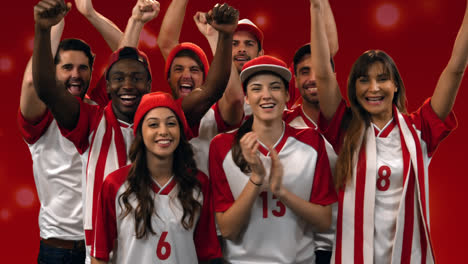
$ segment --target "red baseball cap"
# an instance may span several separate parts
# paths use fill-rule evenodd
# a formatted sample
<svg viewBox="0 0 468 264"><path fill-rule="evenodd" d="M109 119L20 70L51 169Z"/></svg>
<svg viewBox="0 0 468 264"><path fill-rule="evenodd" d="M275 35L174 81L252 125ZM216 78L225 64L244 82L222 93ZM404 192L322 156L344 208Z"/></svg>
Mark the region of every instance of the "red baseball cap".
<svg viewBox="0 0 468 264"><path fill-rule="evenodd" d="M183 50L189 50L195 53L201 61L203 65L204 69L204 78L205 80L209 70L209 63L206 55L204 51L197 45L193 43L189 42L185 42L179 44L172 49L168 56L166 60L165 69L165 74L166 78L169 78L169 74L172 63L178 53Z"/></svg>
<svg viewBox="0 0 468 264"><path fill-rule="evenodd" d="M264 55L253 59L245 63L240 74L240 78L242 83L243 83L251 76L259 72L263 71L267 71L272 72L277 74L283 78L288 82L290 81L292 75L285 62L279 59L272 56Z"/></svg>
<svg viewBox="0 0 468 264"><path fill-rule="evenodd" d="M130 59L134 59L138 61L143 64L149 75L149 79L151 80L151 69L147 55L143 52L133 47L124 47L117 50L111 54L105 76L106 76L106 80L108 80L108 75L113 65L120 60L129 58Z"/></svg>
<svg viewBox="0 0 468 264"><path fill-rule="evenodd" d="M166 107L172 110L177 116L181 122L186 136L188 137L189 133L189 128L183 111L179 101L174 100L170 94L163 92L154 92L152 93L148 93L143 96L136 112L134 116L134 124L133 122L134 135L136 135L137 130L140 123L145 115L151 110L158 107Z"/></svg>
<svg viewBox="0 0 468 264"><path fill-rule="evenodd" d="M263 49L263 41L264 37L263 33L251 20L247 19L243 19L238 21L238 25L236 29L236 33L238 31L246 31L252 34L256 37L261 49Z"/></svg>

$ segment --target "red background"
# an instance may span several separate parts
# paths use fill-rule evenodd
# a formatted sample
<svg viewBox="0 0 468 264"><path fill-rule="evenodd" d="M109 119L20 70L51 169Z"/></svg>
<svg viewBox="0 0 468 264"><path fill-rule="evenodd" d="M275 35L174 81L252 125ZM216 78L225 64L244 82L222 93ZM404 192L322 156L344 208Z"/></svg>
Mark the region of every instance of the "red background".
<svg viewBox="0 0 468 264"><path fill-rule="evenodd" d="M372 0L346 1L330 0L337 24L340 48L335 58L337 77L344 93L350 67L356 58L367 49L381 49L387 51L396 61L406 86L410 112L415 110L432 93L439 76L450 56L453 43L464 13L465 1L455 0L376 1ZM0 19L2 36L0 55L0 77L4 85L3 102L0 106L5 118L0 127L0 185L2 196L0 203L0 219L2 263L31 263L36 261L39 244L39 232L37 222L39 206L33 178L30 154L17 129L16 121L23 70L32 52L34 29L33 12L34 0L2 2L3 15ZM465 113L468 109L467 77L461 86L454 110L458 117L459 126L440 146L430 167L430 200L432 235L436 258L439 263L459 262L464 259L465 239L468 235L464 187L468 182L464 166L465 159L462 150L468 148L464 135L468 132L468 119ZM239 9L241 18L249 18L262 28L265 36L264 47L267 54L277 56L289 63L296 48L309 41L309 1L232 0L228 3ZM97 32L77 10L73 8L66 18L64 37L75 37L86 40L97 55L91 87L97 80L98 74L102 73L110 51L106 44ZM165 90L169 89L163 76L163 59L155 45L155 41L163 15L170 1L161 0L161 14L146 26L140 47L150 56L153 70L153 86ZM193 41L208 51L208 44L195 27L192 17L196 11L207 11L216 2L211 0L190 1L180 41ZM113 21L123 30L135 1L123 0L95 0L94 7Z"/></svg>

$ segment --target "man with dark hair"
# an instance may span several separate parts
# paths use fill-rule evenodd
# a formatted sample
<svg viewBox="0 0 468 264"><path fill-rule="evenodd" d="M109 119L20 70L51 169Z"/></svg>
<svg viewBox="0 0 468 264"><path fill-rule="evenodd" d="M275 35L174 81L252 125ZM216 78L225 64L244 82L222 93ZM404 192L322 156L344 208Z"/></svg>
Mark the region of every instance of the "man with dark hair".
<svg viewBox="0 0 468 264"><path fill-rule="evenodd" d="M55 119L61 131L57 133L56 138L64 139L61 134L71 141L74 146L70 153L79 153L82 164L76 174L83 174L86 185L84 194L84 223L81 215L82 226L81 230L85 229L86 244L90 245L94 239L92 231L93 225L94 193L99 191L100 185L107 174L127 163L127 151L133 139L132 127L133 117L142 95L148 93L151 87L151 77L147 58L145 54L134 48L122 48L112 54L106 74L107 80L107 89L112 101L105 107L87 104L74 96L69 92L74 92L84 95L90 78L90 72L89 68L85 78L72 78L67 82L57 82L61 75L61 71L67 71L71 68L65 56L69 51L60 51L60 63L55 67L51 52L50 35L50 28L63 18L71 7L65 4L63 0L45 0L40 2L34 7L35 29L35 35L32 70L34 86L43 106L47 106ZM145 11L139 10L138 20L142 27L159 13L159 6L153 1L148 1ZM85 72L84 62L73 68L78 73ZM87 66L90 61L83 51L79 51ZM121 45L125 45L126 38L125 34ZM83 200L78 198L78 203L82 206ZM53 75L56 68L57 74Z"/></svg>
<svg viewBox="0 0 468 264"><path fill-rule="evenodd" d="M305 44L296 51L293 59L294 77L294 82L290 82L290 94L293 98L295 89L299 90L300 96L296 103L296 107L289 111L285 111L283 118L286 123L293 127L310 127L314 129L318 129L318 122L320 122L320 110L317 92L317 85L314 70L312 66L310 44ZM332 205L332 224L330 229L325 232L315 232L314 236L316 260L316 264L325 264L330 263L333 248L334 238L334 233L336 226L337 202ZM338 49L338 40L335 22L328 0L321 0L323 11L322 15L326 25L326 30L329 42L328 44L330 51L330 62L333 70L334 66L333 57L336 53ZM325 141L326 149L330 166L333 173L337 156L329 142ZM292 88L294 92L291 92Z"/></svg>
<svg viewBox="0 0 468 264"><path fill-rule="evenodd" d="M193 137L190 141L193 147L198 168L208 175L208 158L209 144L212 138L219 133L229 130L241 122L243 114L242 108L243 96L236 96L230 89L226 87L229 74L225 76L224 82L222 86L215 83L209 78L211 72L217 70L220 66L225 71L232 73L230 60L233 37L237 24L238 17L236 17L235 24L231 24L231 31L229 35L210 26L220 37L216 39L213 45L217 46L219 52L215 54L211 67L204 51L196 44L187 42L179 43L179 37L188 0L173 0L169 6L162 23L158 40L158 44L163 55L166 60L165 72L174 97L180 100L192 132ZM206 100L199 100L197 94L200 90L209 95ZM199 13L208 23L209 15L203 13ZM219 45L224 44L229 46Z"/></svg>
<svg viewBox="0 0 468 264"><path fill-rule="evenodd" d="M35 88L40 98L44 101L55 117L64 135L73 142L85 162L86 174L85 218L84 226L86 235L86 244L90 246L93 242L93 228L97 199L97 194L105 177L112 171L128 164L127 152L133 139L133 118L142 96L151 90L151 72L148 59L144 53L135 48L126 47L136 41L145 23L156 17L159 12L159 4L155 1L138 1L133 10L123 37L120 43L121 48L112 54L110 60L106 74L107 82L107 91L110 96L111 100L106 107L87 105L73 97L68 93L64 93L51 74L52 70L52 59L49 52L50 48L50 27L63 18L70 8L61 0L42 0L48 2L47 7L41 9L39 3L35 9L36 32L33 59L33 72ZM197 88L181 102L183 109L189 111L193 108L192 114L197 115L200 108L208 109L219 94L216 87L225 87L229 74L230 65L221 65L231 52L232 34L237 23L238 11L226 5L215 7L208 16L215 27L223 37L218 41L220 54L213 59L213 69L206 77L206 89Z"/></svg>
<svg viewBox="0 0 468 264"><path fill-rule="evenodd" d="M43 263L84 263L85 257L85 250L82 206L82 164L80 156L71 142L61 136L57 123L45 104L39 99L33 86L31 60L25 70L22 86L20 101L20 109L18 113L18 124L22 135L30 150L33 163L33 171L37 192L41 205L39 214L40 246L38 262ZM54 53L55 77L61 87L65 87L71 95L83 98L89 85L94 57L88 44L79 39L66 39L58 44L64 25L63 19L59 24L52 28L51 40Z"/></svg>

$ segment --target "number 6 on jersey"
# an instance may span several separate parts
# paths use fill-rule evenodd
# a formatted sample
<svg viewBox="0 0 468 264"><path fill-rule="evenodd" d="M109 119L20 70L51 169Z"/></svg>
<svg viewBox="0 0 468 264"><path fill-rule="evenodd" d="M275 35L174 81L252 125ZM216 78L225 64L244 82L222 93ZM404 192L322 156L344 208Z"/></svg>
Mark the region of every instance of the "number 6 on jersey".
<svg viewBox="0 0 468 264"><path fill-rule="evenodd" d="M158 242L156 253L157 253L157 257L161 260L165 260L168 259L171 253L171 246L169 242L165 241L168 233L166 230L164 233L163 231Z"/></svg>

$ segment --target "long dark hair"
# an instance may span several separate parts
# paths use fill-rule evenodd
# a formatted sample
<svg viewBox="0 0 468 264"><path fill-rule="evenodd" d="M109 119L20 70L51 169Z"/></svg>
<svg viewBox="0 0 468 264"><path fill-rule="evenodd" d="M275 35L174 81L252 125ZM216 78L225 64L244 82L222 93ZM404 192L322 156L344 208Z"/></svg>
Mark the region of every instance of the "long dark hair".
<svg viewBox="0 0 468 264"><path fill-rule="evenodd" d="M353 164L353 156L356 150L360 147L359 143L363 132L371 124L371 115L358 103L356 92L356 82L360 77L368 75L368 71L371 65L379 62L382 63L385 73L389 76L397 88L397 90L394 95L393 102L401 113L407 113L406 106L406 101L405 88L401 77L394 61L388 54L380 50L370 50L363 53L355 62L352 67L348 80L348 88L347 92L350 103L351 112L348 112L344 119L344 126L346 130L343 143L336 165L336 186L340 188L351 179ZM362 146L365 147L365 136L362 141Z"/></svg>
<svg viewBox="0 0 468 264"><path fill-rule="evenodd" d="M146 155L146 147L144 144L142 134L142 122L140 122L135 138L131 146L129 157L132 162L127 179L128 183L127 189L119 197L119 206L125 209L121 215L122 219L134 211L133 215L135 222L135 232L138 239L145 238L149 233L156 234L153 229L151 218L155 215L154 198L154 193L151 188L153 181L148 169ZM186 229L191 228L195 222L195 214L201 210L201 205L194 197L194 191L201 191L201 185L196 176L198 172L194 158L194 154L190 144L185 136L182 123L177 115L180 131L180 142L174 152L173 164L172 167L175 180L180 188L177 196L183 208L183 215L181 221L182 226ZM133 193L138 202L137 208L133 208L129 202L129 198Z"/></svg>
<svg viewBox="0 0 468 264"><path fill-rule="evenodd" d="M244 157L240 145L240 139L248 132L252 131L252 127L254 118L253 114L249 116L239 128L234 138L232 145L232 157L235 164L239 167L242 172L246 173L250 173L251 169ZM284 84L285 90L287 94L289 90L289 82L282 77L280 75L270 71L261 71L246 79L243 83L244 91L247 95L247 85L251 78L257 75L262 74L272 74L280 78Z"/></svg>

